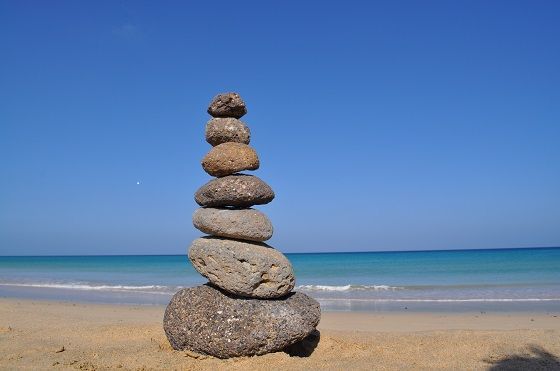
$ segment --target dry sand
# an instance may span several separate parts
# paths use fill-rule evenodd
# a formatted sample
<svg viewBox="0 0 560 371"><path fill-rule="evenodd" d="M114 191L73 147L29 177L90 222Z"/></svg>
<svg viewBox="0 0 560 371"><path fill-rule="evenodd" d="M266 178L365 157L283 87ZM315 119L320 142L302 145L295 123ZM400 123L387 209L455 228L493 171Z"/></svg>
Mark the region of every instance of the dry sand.
<svg viewBox="0 0 560 371"><path fill-rule="evenodd" d="M151 307L47 302L10 299L0 299L0 369L79 369L90 370L111 368L130 369L249 369L254 370L289 369L331 369L335 370L372 369L494 369L560 369L560 313L533 313L491 314L481 313L459 314L415 313L324 313L320 327L320 341L312 354L307 357L291 356L283 352L262 356L222 360L171 350L162 329L163 307Z"/></svg>

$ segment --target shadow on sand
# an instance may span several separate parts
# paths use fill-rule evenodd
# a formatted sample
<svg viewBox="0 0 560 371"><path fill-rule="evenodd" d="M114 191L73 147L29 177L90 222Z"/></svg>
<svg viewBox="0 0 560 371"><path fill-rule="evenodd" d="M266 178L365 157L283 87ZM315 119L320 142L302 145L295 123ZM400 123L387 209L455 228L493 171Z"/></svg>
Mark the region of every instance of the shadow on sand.
<svg viewBox="0 0 560 371"><path fill-rule="evenodd" d="M494 371L517 370L560 370L560 359L556 356L550 353L541 347L532 345L528 349L530 354L518 355L514 355L497 360L487 360L486 362L491 364L489 370Z"/></svg>
<svg viewBox="0 0 560 371"><path fill-rule="evenodd" d="M301 341L294 344L284 349L284 352L293 357L309 357L314 351L318 344L320 340L320 333L318 330L314 330L311 334Z"/></svg>

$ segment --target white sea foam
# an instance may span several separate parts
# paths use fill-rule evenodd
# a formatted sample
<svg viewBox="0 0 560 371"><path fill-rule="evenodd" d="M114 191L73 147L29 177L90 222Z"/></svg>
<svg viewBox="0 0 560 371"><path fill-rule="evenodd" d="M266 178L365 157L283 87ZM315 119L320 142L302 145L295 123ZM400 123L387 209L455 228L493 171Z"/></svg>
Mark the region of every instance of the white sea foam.
<svg viewBox="0 0 560 371"><path fill-rule="evenodd" d="M560 302L560 297L523 297L517 298L513 297L485 297L456 298L450 297L431 297L413 298L406 298L409 287L403 287L384 285L301 285L296 287L296 290L307 292L322 303L367 303L399 303L440 303L513 302ZM112 285L81 282L0 282L0 286L13 287L75 290L105 292L171 295L182 287L176 286L150 285L124 285L120 284ZM363 293L366 297L335 297L337 293ZM398 297L367 297L372 295L393 296L393 290ZM334 297L321 297L321 292L326 296L334 295Z"/></svg>
<svg viewBox="0 0 560 371"><path fill-rule="evenodd" d="M128 285L99 285L80 283L0 283L0 286L9 286L22 287L39 288L62 289L67 289L91 291L110 291L133 292L146 293L167 294L173 292L174 288L172 287L156 285L142 285L138 286Z"/></svg>
<svg viewBox="0 0 560 371"><path fill-rule="evenodd" d="M321 302L394 302L463 302L543 302L560 301L560 298L480 298L458 299L405 299L378 299L370 298L372 299L354 298L315 298Z"/></svg>
<svg viewBox="0 0 560 371"><path fill-rule="evenodd" d="M384 285L344 285L340 286L320 285L301 285L296 287L296 289L304 291L336 291L340 292L349 291L386 291L401 290L405 288L401 287Z"/></svg>

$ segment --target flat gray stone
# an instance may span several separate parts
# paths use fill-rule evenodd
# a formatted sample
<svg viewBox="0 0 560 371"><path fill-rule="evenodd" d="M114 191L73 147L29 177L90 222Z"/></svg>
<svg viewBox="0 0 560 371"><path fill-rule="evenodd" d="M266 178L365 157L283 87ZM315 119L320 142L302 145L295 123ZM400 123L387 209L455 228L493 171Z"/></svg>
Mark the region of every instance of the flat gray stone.
<svg viewBox="0 0 560 371"><path fill-rule="evenodd" d="M194 240L188 252L188 256L196 270L214 285L230 293L246 297L269 298L276 298L286 295L293 289L295 282L292 265L286 257L279 251L263 243L234 240L217 237L204 237Z"/></svg>
<svg viewBox="0 0 560 371"><path fill-rule="evenodd" d="M176 350L186 350L222 358L257 355L279 351L305 338L314 331L320 320L320 307L318 302L302 293L292 293L282 299L266 300L239 298L207 285L183 289L174 295L166 309L163 322L164 330L171 345Z"/></svg>
<svg viewBox="0 0 560 371"><path fill-rule="evenodd" d="M211 207L238 207L242 208L257 205L267 204L274 199L275 195L272 189L263 181L259 178L255 176L240 174L214 179L210 181L197 190L195 194L195 200L200 206Z"/></svg>
<svg viewBox="0 0 560 371"><path fill-rule="evenodd" d="M206 141L213 146L228 142L234 142L246 144L249 144L251 135L249 127L246 124L239 120L234 118L214 118L207 122L205 130Z"/></svg>
<svg viewBox="0 0 560 371"><path fill-rule="evenodd" d="M209 106L207 111L211 116L216 117L230 117L239 118L247 113L246 105L242 98L238 94L234 92L225 93L215 96Z"/></svg>
<svg viewBox="0 0 560 371"><path fill-rule="evenodd" d="M253 209L203 208L198 208L193 215L193 223L196 228L205 233L215 236L262 242L271 238L273 233L273 227L268 217L263 213L257 210Z"/></svg>

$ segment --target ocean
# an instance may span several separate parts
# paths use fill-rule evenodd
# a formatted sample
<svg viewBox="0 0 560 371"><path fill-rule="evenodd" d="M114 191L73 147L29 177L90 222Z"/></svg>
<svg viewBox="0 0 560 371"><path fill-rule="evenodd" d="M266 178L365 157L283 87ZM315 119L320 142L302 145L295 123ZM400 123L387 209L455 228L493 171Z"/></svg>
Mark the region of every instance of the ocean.
<svg viewBox="0 0 560 371"><path fill-rule="evenodd" d="M560 310L560 248L523 249L380 252L286 254L294 266L297 280L295 289L318 299L323 310L342 311L554 311ZM88 302L152 305L164 305L179 288L198 285L207 282L192 267L185 255L171 256L63 256L41 257L0 257L0 297L64 300Z"/></svg>

